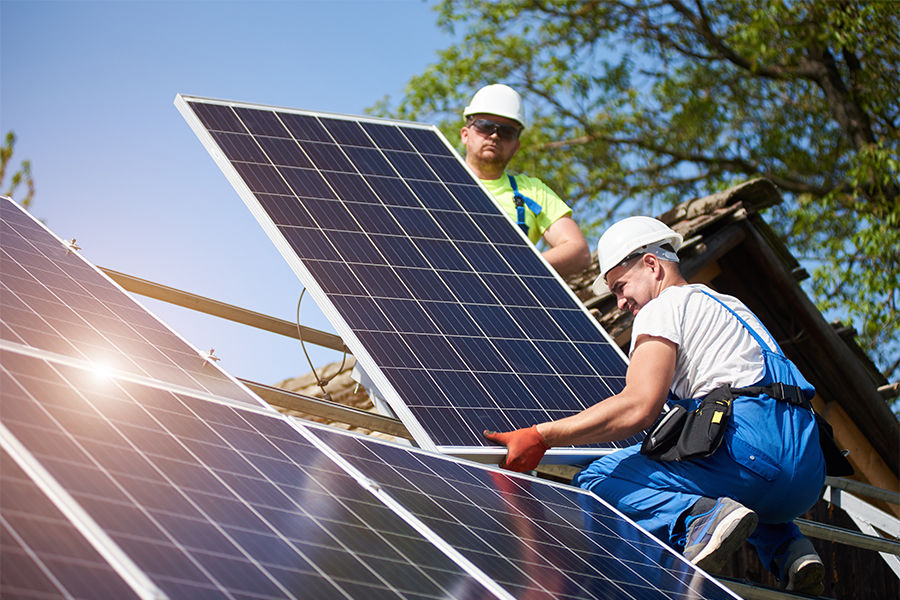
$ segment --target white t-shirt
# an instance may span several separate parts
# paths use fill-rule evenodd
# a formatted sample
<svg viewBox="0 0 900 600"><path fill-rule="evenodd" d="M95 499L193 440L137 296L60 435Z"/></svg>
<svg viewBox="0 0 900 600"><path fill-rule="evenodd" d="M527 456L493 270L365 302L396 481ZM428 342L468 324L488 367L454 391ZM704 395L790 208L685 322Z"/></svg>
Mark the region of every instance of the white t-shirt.
<svg viewBox="0 0 900 600"><path fill-rule="evenodd" d="M639 335L643 334L668 339L677 345L675 373L671 389L680 399L699 398L725 383L737 387L745 387L757 383L764 375L765 367L760 346L738 320L718 302L701 291L705 290L724 302L752 327L769 346L769 350L776 351L777 346L750 310L734 297L716 292L701 284L669 287L641 309L633 322L631 353Z"/></svg>

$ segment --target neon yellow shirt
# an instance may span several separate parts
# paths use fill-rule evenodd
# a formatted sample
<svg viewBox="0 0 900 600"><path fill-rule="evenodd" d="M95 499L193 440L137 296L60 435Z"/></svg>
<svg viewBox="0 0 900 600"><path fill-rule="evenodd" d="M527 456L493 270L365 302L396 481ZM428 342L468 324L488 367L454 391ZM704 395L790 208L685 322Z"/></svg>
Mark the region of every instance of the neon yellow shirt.
<svg viewBox="0 0 900 600"><path fill-rule="evenodd" d="M525 206L525 221L529 228L528 237L535 245L540 240L545 230L558 219L572 214L572 209L567 205L547 186L540 179L519 174L515 176L517 188L521 194L534 200L542 208L540 215L536 215ZM517 222L517 214L513 192L506 170L500 178L495 180L480 180L499 203L503 209L513 220Z"/></svg>

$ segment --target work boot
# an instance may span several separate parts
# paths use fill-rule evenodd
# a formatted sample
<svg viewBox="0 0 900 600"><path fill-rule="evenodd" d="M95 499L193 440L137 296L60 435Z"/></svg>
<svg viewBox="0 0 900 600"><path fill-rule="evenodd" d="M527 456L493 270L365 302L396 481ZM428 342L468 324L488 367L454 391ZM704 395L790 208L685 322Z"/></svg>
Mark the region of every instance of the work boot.
<svg viewBox="0 0 900 600"><path fill-rule="evenodd" d="M824 593L824 582L825 570L822 562L809 539L804 537L792 540L784 553L777 555L774 559L780 575L780 586L784 589L810 595L818 596Z"/></svg>
<svg viewBox="0 0 900 600"><path fill-rule="evenodd" d="M685 518L686 538L684 556L691 562L708 573L715 574L719 573L727 560L747 539L757 526L758 518L754 512L732 499L726 497L717 499L714 507L702 514Z"/></svg>

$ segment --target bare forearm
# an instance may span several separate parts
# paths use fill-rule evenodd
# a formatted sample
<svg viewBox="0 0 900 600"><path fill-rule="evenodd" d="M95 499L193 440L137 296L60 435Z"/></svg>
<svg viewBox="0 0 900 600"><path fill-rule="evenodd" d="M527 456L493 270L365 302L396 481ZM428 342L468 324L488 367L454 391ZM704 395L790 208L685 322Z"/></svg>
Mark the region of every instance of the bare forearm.
<svg viewBox="0 0 900 600"><path fill-rule="evenodd" d="M591 256L587 244L583 245L576 243L571 244L565 244L546 250L543 254L544 257L557 272L563 277L580 273L590 267L591 263Z"/></svg>
<svg viewBox="0 0 900 600"><path fill-rule="evenodd" d="M652 425L658 414L652 414L655 409L648 410L645 405L624 393L602 401L577 414L556 421L539 424L537 429L550 446L554 447L608 442L621 440L630 437Z"/></svg>

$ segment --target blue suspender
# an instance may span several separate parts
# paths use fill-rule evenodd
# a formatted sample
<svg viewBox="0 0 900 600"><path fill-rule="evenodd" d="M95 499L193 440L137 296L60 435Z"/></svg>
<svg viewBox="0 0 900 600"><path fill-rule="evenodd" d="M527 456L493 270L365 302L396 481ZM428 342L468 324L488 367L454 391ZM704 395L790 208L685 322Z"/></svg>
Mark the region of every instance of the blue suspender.
<svg viewBox="0 0 900 600"><path fill-rule="evenodd" d="M704 290L700 290L700 291L721 304L725 308L746 328L750 335L754 338L764 351L766 350L771 351L768 345L763 340L759 334L743 319L732 309L719 299ZM776 342L775 347L776 353L782 356L785 356ZM766 333L774 340L766 328L760 323L761 326Z"/></svg>
<svg viewBox="0 0 900 600"><path fill-rule="evenodd" d="M525 205L536 215L540 214L542 207L532 199L522 194L518 191L516 182L513 176L508 175L509 180L513 191L517 214L517 223L527 237L529 228L525 221Z"/></svg>

